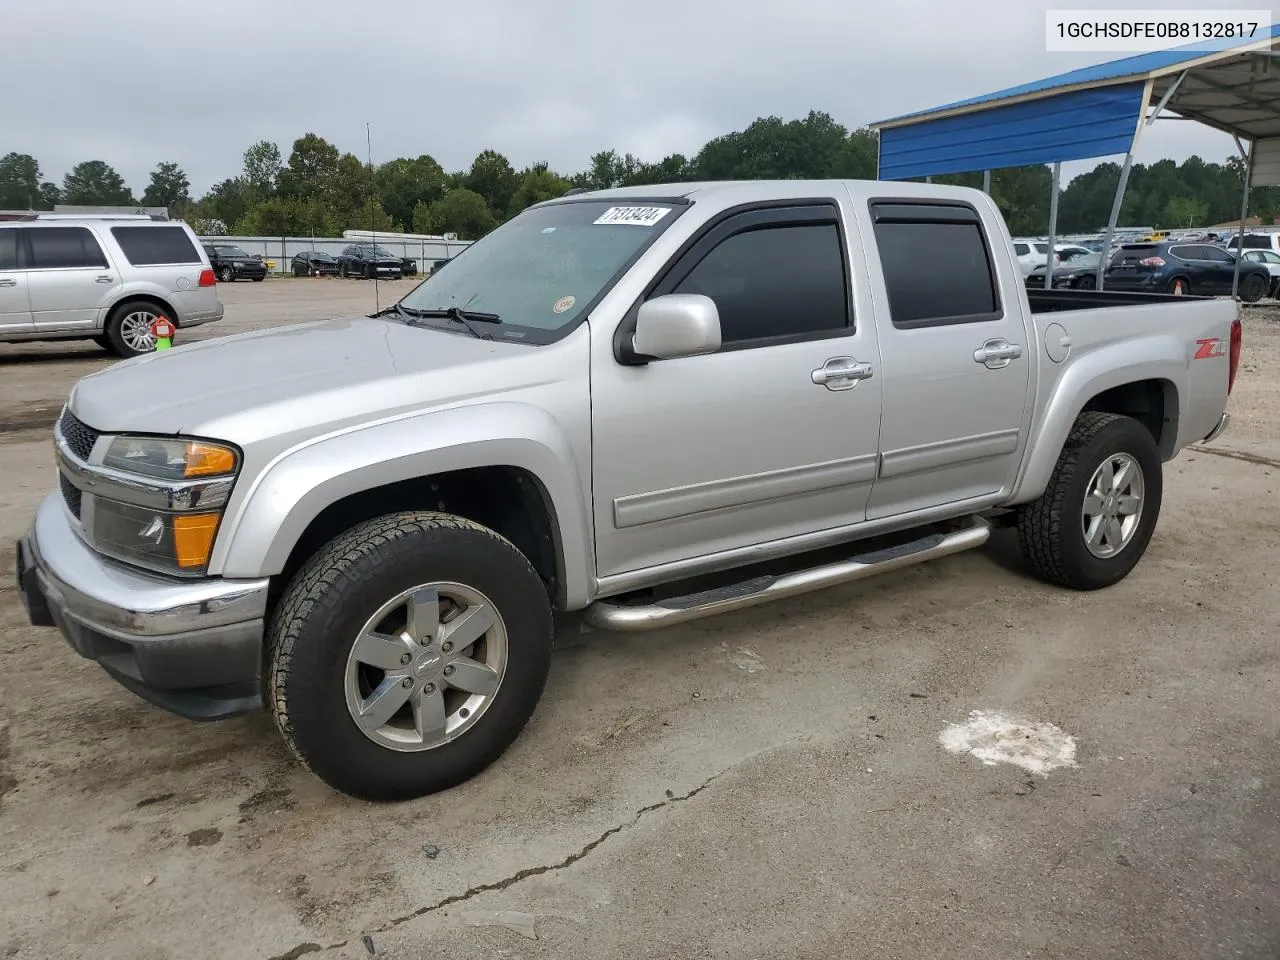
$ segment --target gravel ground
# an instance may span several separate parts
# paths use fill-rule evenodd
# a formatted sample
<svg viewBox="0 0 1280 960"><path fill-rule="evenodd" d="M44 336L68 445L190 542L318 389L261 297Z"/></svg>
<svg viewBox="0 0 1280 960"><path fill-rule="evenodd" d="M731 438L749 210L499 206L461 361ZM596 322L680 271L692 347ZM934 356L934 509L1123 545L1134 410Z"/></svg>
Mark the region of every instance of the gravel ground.
<svg viewBox="0 0 1280 960"><path fill-rule="evenodd" d="M49 631L29 628L15 596L11 550L0 561L0 957L39 958L532 957L1147 958L1280 956L1280 715L1277 711L1280 531L1280 310L1249 310L1231 430L1208 450L1192 449L1167 467L1165 512L1146 558L1122 585L1086 596L1055 590L1028 578L1006 533L981 550L856 585L646 636L593 633L565 619L546 697L524 737L487 773L447 794L395 806L373 806L333 795L291 761L264 715L202 725L171 717L128 694ZM0 541L12 544L53 482L47 427L74 379L112 361L93 345L0 346L0 459L10 495L0 505ZM201 337L371 308L373 288L356 282L298 280L221 287L228 319L197 332ZM975 711L994 711L1052 725L1074 739L1074 762L1042 774L946 751L938 738Z"/></svg>

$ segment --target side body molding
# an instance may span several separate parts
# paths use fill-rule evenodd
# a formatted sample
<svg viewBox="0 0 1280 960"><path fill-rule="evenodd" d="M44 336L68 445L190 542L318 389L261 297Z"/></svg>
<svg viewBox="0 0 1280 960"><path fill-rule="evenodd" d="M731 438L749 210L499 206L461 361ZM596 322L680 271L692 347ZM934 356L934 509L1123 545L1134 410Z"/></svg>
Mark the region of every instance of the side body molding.
<svg viewBox="0 0 1280 960"><path fill-rule="evenodd" d="M326 507L352 494L400 481L456 470L488 466L509 466L525 469L537 479L551 509L567 605L571 610L590 602L586 592L593 579L594 565L589 515L574 450L564 430L547 411L522 403L506 401L469 405L413 415L307 441L277 457L255 479L220 529L210 571L226 577L259 577L279 574L308 524Z"/></svg>
<svg viewBox="0 0 1280 960"><path fill-rule="evenodd" d="M1030 429L1034 442L1006 504L1024 503L1036 498L1044 491L1074 422L1089 401L1106 390L1138 381L1157 380L1166 382L1166 414L1171 422L1167 429L1179 431L1179 411L1189 380L1189 360L1185 343L1173 336L1161 334L1115 342L1075 356L1057 381L1046 385L1051 395L1040 407L1043 412ZM1162 445L1162 454L1180 447L1166 440Z"/></svg>

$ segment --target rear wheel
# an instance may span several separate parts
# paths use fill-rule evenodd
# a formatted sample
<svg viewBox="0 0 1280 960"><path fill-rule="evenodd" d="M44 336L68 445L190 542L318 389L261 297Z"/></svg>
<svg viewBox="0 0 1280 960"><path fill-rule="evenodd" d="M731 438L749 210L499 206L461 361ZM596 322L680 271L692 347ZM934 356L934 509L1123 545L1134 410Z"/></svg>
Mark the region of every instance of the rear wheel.
<svg viewBox="0 0 1280 960"><path fill-rule="evenodd" d="M1093 290L1096 286L1096 277L1092 274L1086 274L1079 279L1076 286L1080 289Z"/></svg>
<svg viewBox="0 0 1280 960"><path fill-rule="evenodd" d="M1156 526L1162 499L1162 465L1157 444L1148 429L1132 418L1101 412L1085 412L1076 420L1042 497L1018 510L1017 525L1022 552L1038 575L1049 582L1077 590L1091 590L1113 585L1128 575L1144 553Z"/></svg>
<svg viewBox="0 0 1280 960"><path fill-rule="evenodd" d="M1189 294L1189 286L1187 282L1184 278L1175 278L1170 285L1170 293L1181 296Z"/></svg>
<svg viewBox="0 0 1280 960"><path fill-rule="evenodd" d="M471 778L496 761L524 728L541 695L549 668L552 636L551 608L544 585L524 555L494 531L453 515L407 511L360 524L322 548L299 572L286 591L271 626L266 696L277 726L294 754L331 787L350 795L374 801L402 800L446 789Z"/></svg>
<svg viewBox="0 0 1280 960"><path fill-rule="evenodd" d="M104 338L115 352L121 356L127 358L152 352L155 347L155 339L151 332L151 326L160 314L155 307L147 303L127 302L118 306L108 319Z"/></svg>
<svg viewBox="0 0 1280 960"><path fill-rule="evenodd" d="M1239 290L1240 299L1251 304L1261 299L1267 292L1269 284L1263 277L1257 274L1251 274L1240 281Z"/></svg>
<svg viewBox="0 0 1280 960"><path fill-rule="evenodd" d="M265 280L265 275L261 276L257 276L252 278L253 282L261 282Z"/></svg>

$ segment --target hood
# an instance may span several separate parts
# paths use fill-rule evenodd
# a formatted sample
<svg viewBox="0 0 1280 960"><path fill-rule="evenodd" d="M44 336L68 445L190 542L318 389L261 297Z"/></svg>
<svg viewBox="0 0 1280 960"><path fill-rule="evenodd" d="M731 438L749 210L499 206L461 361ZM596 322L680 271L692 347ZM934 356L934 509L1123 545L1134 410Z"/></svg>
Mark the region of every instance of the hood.
<svg viewBox="0 0 1280 960"><path fill-rule="evenodd" d="M195 435L246 445L264 437L341 425L403 410L420 409L536 383L547 367L539 362L543 348L480 339L380 318L355 317L305 323L197 342L126 360L79 380L71 393L68 406L83 422L100 431Z"/></svg>

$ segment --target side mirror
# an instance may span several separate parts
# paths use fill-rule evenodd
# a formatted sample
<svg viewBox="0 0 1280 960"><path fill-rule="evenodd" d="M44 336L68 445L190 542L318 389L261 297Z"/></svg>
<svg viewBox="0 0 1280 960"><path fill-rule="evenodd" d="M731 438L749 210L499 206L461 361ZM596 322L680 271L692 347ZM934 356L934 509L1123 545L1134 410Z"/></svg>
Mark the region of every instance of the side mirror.
<svg viewBox="0 0 1280 960"><path fill-rule="evenodd" d="M721 331L717 306L711 298L697 294L668 294L645 302L639 308L633 340L633 349L638 355L662 359L671 359L713 353L721 347Z"/></svg>

